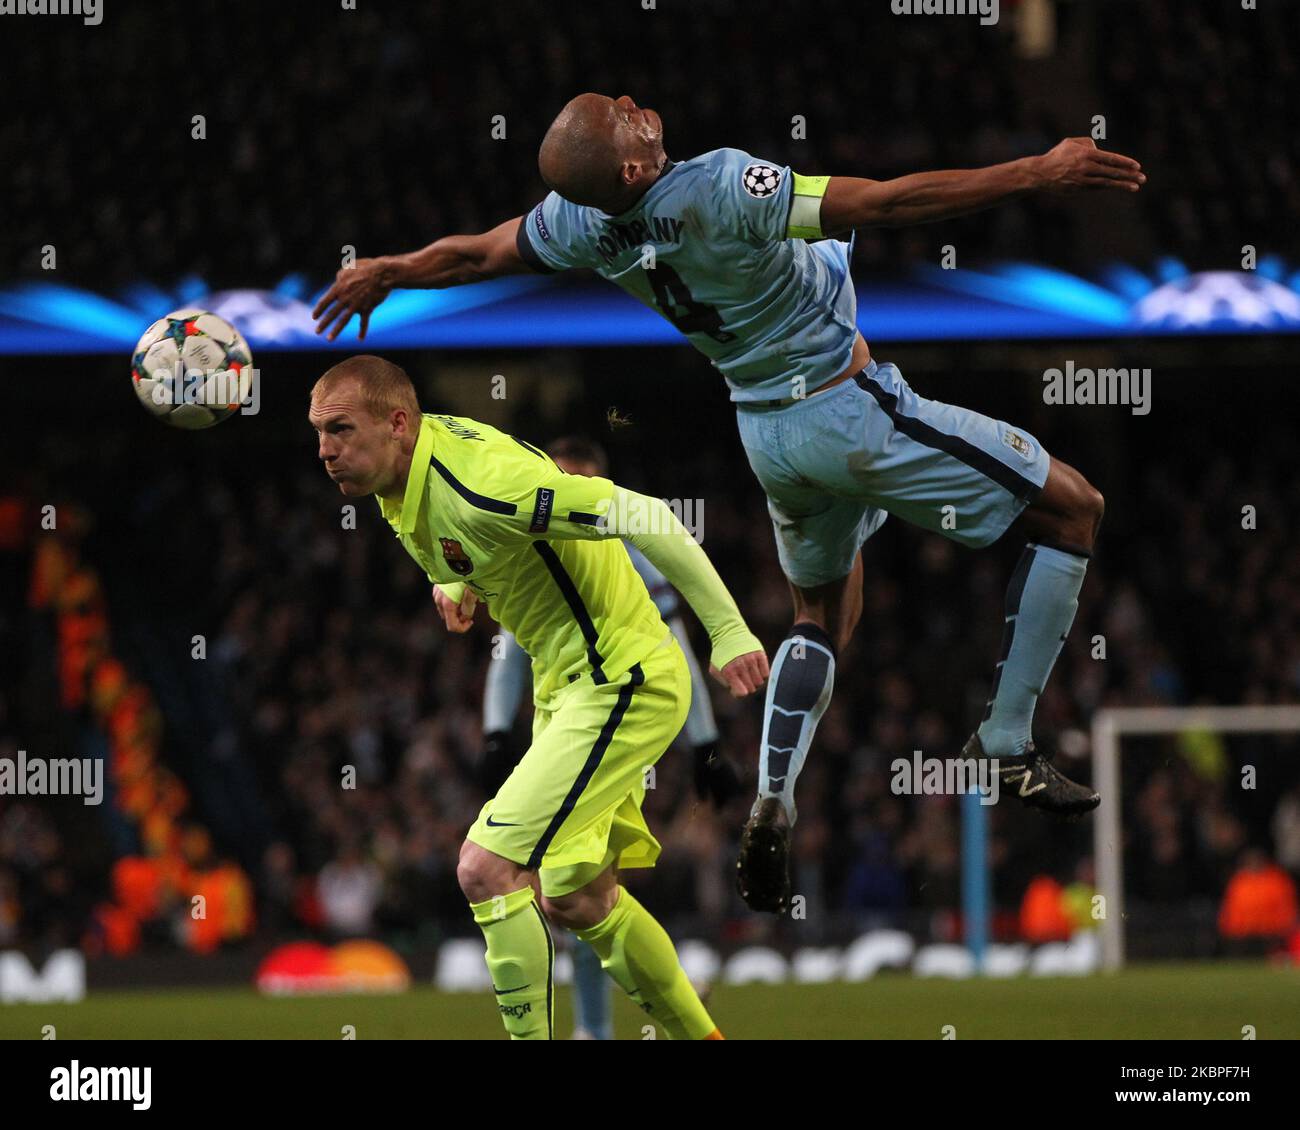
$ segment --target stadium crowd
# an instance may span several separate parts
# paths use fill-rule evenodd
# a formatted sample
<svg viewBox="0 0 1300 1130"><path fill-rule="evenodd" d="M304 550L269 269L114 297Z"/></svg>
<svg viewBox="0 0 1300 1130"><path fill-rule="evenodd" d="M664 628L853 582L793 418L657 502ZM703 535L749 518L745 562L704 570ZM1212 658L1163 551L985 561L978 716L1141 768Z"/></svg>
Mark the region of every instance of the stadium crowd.
<svg viewBox="0 0 1300 1130"><path fill-rule="evenodd" d="M1285 5L1244 15L1233 6L1165 0L1060 6L1061 43L1094 19L1094 65L1065 120L1049 120L1026 95L1009 19L975 34L965 19L900 20L887 7L812 0L800 5L799 22L829 34L799 37L799 50L773 53L791 17L787 5L705 0L647 11L632 3L593 20L582 6L521 2L475 6L469 19L459 4L365 5L305 21L293 5L264 6L255 34L227 15L200 22L204 58L238 60L238 73L258 80L218 83L184 51L159 49L155 16L146 6L125 6L93 34L53 37L47 51L13 49L5 68L13 87L26 93L23 111L0 121L0 147L23 157L8 172L8 213L23 220L0 227L0 261L15 275L49 279L44 248L56 248L59 281L110 290L148 280L164 287L195 274L214 288L275 285L291 273L328 279L347 245L366 255L408 250L449 232L480 231L533 206L543 191L534 162L539 139L559 107L582 89L629 94L663 112L669 155L679 158L727 145L806 171L886 178L926 169L988 164L1043 151L1066 133L1083 133L1099 107L1109 119L1108 145L1139 157L1163 191L1143 194L1134 244L1202 266L1232 266L1243 242L1264 240L1269 218L1294 214L1300 201L1297 144L1284 103L1298 10ZM943 228L966 262L1004 254L1083 270L1092 263L1097 244L1073 209L1026 201ZM855 255L862 270L900 269L939 256L933 228L860 232ZM139 107L144 88L166 91L170 115ZM1257 170L1243 194L1226 168ZM1293 230L1271 251L1296 255ZM80 195L87 182L98 186L93 202Z"/></svg>
<svg viewBox="0 0 1300 1130"><path fill-rule="evenodd" d="M1285 124L1293 117L1289 94L1298 77L1294 45L1300 38L1300 9L1293 5L1275 8L1270 19L1253 21L1243 6L1161 0L1097 5L1098 85L1106 106L1124 110L1111 115L1113 147L1138 155L1153 181L1162 183L1162 191L1142 198L1143 220L1153 247L1180 258L1196 269L1234 267L1243 245L1279 239L1267 249L1295 259L1300 252L1296 231L1280 232L1276 219L1300 209L1300 138ZM1252 169L1254 174L1240 181L1228 169ZM1203 158L1213 148L1215 160Z"/></svg>
<svg viewBox="0 0 1300 1130"><path fill-rule="evenodd" d="M154 695L164 723L157 761L165 769L134 828L107 833L111 858L175 857L171 865L106 867L103 853L80 853L40 803L0 797L0 932L32 944L91 935L109 950L169 939L208 949L251 933L397 936L424 942L468 926L454 872L459 841L485 798L478 784L481 691L495 627L484 615L469 636L449 636L435 615L427 582L367 503L349 529L309 450L286 445L277 464L266 450L238 467L208 463L161 501L155 488L133 494L122 531L78 549L101 569L123 662ZM1300 482L1280 476L1290 441L1280 418L1263 427L1248 451L1223 442L1201 412L1159 453L1118 441L1119 462L1100 470L1109 512L1072 634L1038 710L1037 731L1067 761L1086 754L1089 717L1102 703L1295 702L1300 693L1300 551L1281 516L1300 508ZM868 545L864 616L800 783L794 888L807 899L807 919L787 926L810 941L873 925L898 924L939 939L956 936L960 878L959 809L954 797L895 796L890 765L897 756L955 756L981 709L1000 635L1002 591L1019 549L1017 538L978 554L892 521ZM1129 897L1167 917L1196 905L1211 922L1222 901L1224 936L1253 919L1255 882L1225 901L1235 877L1275 862L1284 888L1300 880L1300 784L1293 738L1238 741L1198 734L1148 743L1125 761L1126 866ZM660 761L646 809L665 846L659 868L633 880L668 921L737 938L770 925L744 911L732 887L736 840L748 801L715 814L692 794L688 754L678 749ZM789 611L760 494L723 451L684 432L670 481L704 485L705 546L762 639L780 639ZM1062 827L1005 803L991 811L998 936L1043 939L1091 887L1090 824ZM193 578L184 621L164 628L188 647L195 621L206 625L206 663L179 663L133 644L127 621L175 615L176 605L140 600L139 545L154 547L162 574ZM111 911L134 906L164 919L184 912L183 893L199 881L232 916L207 936L154 926L123 936ZM753 779L761 710L715 691L724 751ZM665 474L646 449L628 443L615 458L616 476L646 490ZM7 611L51 652L73 635L37 606ZM114 487L77 477L74 484L88 512L102 513ZM544 442L528 406L508 411L527 437ZM1239 788L1239 765L1256 764L1262 781L1254 792ZM9 569L39 560L15 534ZM9 700L4 747L15 745L21 713ZM114 680L91 675L93 700ZM39 594L40 576L13 588ZM63 469L96 455L80 448ZM526 747L526 717L515 736Z"/></svg>

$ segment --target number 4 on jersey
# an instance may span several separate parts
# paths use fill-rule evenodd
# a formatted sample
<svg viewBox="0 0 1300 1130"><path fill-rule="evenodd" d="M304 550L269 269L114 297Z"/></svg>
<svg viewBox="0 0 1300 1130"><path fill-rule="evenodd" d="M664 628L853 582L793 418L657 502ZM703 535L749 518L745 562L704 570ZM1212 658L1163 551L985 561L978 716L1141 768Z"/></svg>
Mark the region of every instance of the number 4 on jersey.
<svg viewBox="0 0 1300 1130"><path fill-rule="evenodd" d="M654 268L646 272L653 288L656 302L665 316L683 334L706 334L716 342L725 343L735 341L735 335L723 329L720 315L714 307L694 300L684 282L672 267L659 262Z"/></svg>

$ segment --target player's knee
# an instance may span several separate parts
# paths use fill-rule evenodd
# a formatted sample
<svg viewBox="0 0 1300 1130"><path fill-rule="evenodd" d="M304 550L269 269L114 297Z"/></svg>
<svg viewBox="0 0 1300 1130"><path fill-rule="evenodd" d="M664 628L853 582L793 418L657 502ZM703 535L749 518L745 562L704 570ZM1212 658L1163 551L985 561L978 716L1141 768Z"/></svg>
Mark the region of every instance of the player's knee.
<svg viewBox="0 0 1300 1130"><path fill-rule="evenodd" d="M543 896L542 907L549 921L558 927L573 931L586 929L597 925L605 919L613 908L612 899L602 897L605 893L582 890L569 895L552 898Z"/></svg>
<svg viewBox="0 0 1300 1130"><path fill-rule="evenodd" d="M1078 488L1074 493L1069 518L1070 530L1068 536L1070 540L1091 549L1096 534L1104 513L1104 496L1086 480L1080 477Z"/></svg>
<svg viewBox="0 0 1300 1130"><path fill-rule="evenodd" d="M543 896L541 903L544 914L551 924L559 928L572 930L585 928L577 923L571 902L565 898L552 898Z"/></svg>
<svg viewBox="0 0 1300 1130"><path fill-rule="evenodd" d="M495 895L508 893L507 885L497 866L498 858L467 839L462 846L457 864L457 879L462 892L470 903L483 902Z"/></svg>
<svg viewBox="0 0 1300 1130"><path fill-rule="evenodd" d="M1059 509L1054 513L1043 516L1041 536L1064 545L1090 551L1104 513L1104 496L1082 476L1074 473L1065 493L1058 503Z"/></svg>

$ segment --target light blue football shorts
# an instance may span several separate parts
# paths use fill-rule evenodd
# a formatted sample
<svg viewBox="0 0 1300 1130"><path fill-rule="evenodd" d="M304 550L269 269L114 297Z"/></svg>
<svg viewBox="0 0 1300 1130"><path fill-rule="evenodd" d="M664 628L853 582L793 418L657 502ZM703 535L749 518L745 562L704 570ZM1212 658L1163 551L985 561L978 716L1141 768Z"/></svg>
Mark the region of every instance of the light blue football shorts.
<svg viewBox="0 0 1300 1130"><path fill-rule="evenodd" d="M997 541L1045 485L1051 458L1030 433L968 409L917 396L893 364L870 362L858 375L825 392L779 407L736 406L740 434L752 468L766 493L783 571L796 586L810 588L842 578L850 572L859 549L889 514L973 548Z"/></svg>

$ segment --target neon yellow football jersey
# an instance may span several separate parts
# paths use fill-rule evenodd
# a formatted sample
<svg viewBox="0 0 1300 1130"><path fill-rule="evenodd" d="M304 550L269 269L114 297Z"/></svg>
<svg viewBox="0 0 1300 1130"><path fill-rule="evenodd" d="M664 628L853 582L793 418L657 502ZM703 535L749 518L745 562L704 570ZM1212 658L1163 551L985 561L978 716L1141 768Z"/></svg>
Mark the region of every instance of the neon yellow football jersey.
<svg viewBox="0 0 1300 1130"><path fill-rule="evenodd" d="M670 632L620 542L597 526L598 517L609 511L615 487L608 478L567 475L541 450L491 426L463 417L424 413L402 503L378 499L381 512L407 550L434 584L466 583L532 658L535 700L544 705L559 688L587 675L598 684L616 679L661 646Z"/></svg>

